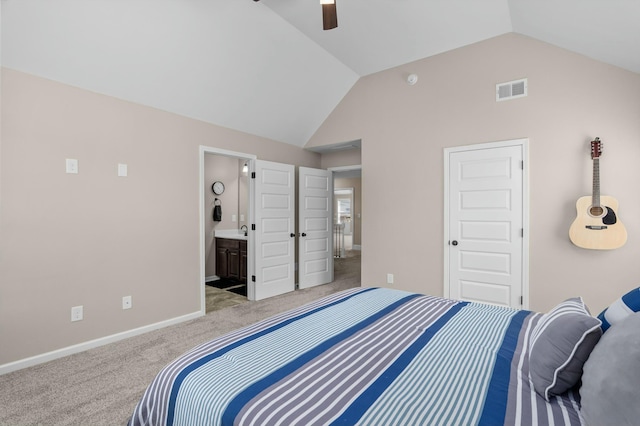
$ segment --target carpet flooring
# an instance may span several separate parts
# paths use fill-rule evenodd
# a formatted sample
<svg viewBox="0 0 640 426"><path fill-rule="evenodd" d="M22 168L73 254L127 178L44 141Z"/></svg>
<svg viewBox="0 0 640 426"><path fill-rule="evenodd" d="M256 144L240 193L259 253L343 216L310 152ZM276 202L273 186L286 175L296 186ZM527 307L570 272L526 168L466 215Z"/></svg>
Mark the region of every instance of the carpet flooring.
<svg viewBox="0 0 640 426"><path fill-rule="evenodd" d="M0 376L0 425L7 426L36 425L125 425L146 388L161 368L180 355L193 347L223 334L344 289L361 286L359 252L335 261L335 280L331 283L255 302L248 302L246 297L242 303L214 310L202 317L46 363Z"/></svg>

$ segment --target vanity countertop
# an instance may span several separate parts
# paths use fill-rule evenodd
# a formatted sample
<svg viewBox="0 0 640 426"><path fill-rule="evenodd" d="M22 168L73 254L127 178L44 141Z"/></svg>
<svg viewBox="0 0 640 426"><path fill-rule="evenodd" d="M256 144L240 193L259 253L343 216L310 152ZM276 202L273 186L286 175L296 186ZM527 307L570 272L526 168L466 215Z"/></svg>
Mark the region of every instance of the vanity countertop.
<svg viewBox="0 0 640 426"><path fill-rule="evenodd" d="M227 230L215 230L214 234L215 238L223 238L240 240L244 240L246 241L248 237L244 235L244 231L243 231L236 229L229 229Z"/></svg>

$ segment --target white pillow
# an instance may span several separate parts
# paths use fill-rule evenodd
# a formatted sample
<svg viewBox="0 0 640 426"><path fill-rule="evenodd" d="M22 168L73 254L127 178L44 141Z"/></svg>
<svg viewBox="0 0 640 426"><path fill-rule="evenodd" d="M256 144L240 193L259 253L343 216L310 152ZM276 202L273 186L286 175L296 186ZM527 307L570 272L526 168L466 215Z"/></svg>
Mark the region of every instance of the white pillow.
<svg viewBox="0 0 640 426"><path fill-rule="evenodd" d="M602 322L602 328L605 332L612 325L622 321L627 317L635 312L640 312L640 287L627 293L613 303L598 315L598 317Z"/></svg>

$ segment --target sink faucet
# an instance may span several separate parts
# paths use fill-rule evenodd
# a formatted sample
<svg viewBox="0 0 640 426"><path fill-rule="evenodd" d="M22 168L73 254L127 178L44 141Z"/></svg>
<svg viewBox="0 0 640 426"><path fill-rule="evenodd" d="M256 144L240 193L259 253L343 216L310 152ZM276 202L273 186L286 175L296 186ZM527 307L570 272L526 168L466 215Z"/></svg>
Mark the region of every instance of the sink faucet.
<svg viewBox="0 0 640 426"><path fill-rule="evenodd" d="M240 229L242 231L244 231L244 236L247 236L248 232L248 227L246 225L242 225Z"/></svg>

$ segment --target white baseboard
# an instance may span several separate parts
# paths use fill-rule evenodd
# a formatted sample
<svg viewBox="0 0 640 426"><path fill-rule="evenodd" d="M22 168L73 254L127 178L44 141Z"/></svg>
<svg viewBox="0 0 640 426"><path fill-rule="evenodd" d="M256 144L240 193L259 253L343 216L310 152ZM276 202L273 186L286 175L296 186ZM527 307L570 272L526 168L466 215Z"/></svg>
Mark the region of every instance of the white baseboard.
<svg viewBox="0 0 640 426"><path fill-rule="evenodd" d="M352 247L353 250L361 250L361 245L355 245L355 243Z"/></svg>
<svg viewBox="0 0 640 426"><path fill-rule="evenodd" d="M209 276L205 277L205 282L208 282L220 280L220 279L221 278L216 275L211 275L213 276Z"/></svg>
<svg viewBox="0 0 640 426"><path fill-rule="evenodd" d="M15 371L40 364L94 348L119 341L127 338L139 335L155 330L187 321L200 317L204 314L200 310L193 313L152 324L134 329L70 346L60 349L31 357L5 364L0 365L0 375L6 374Z"/></svg>

